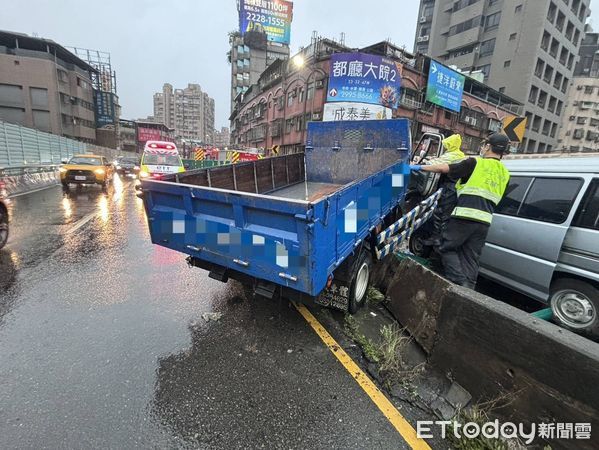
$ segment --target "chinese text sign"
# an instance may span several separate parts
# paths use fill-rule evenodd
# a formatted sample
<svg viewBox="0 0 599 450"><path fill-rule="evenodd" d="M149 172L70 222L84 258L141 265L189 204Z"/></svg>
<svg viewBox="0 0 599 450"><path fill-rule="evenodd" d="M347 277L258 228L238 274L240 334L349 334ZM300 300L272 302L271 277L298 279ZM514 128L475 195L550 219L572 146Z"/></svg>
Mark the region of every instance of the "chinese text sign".
<svg viewBox="0 0 599 450"><path fill-rule="evenodd" d="M431 60L427 85L426 100L439 106L458 112L460 111L465 79L464 76L440 64L435 61Z"/></svg>
<svg viewBox="0 0 599 450"><path fill-rule="evenodd" d="M375 104L394 109L398 107L400 97L401 77L401 65L380 56L360 53L338 53L332 55L330 63L329 85L327 98L327 102L351 102Z"/></svg>
<svg viewBox="0 0 599 450"><path fill-rule="evenodd" d="M241 0L239 8L240 30L242 35L249 31L256 31L265 32L269 41L287 44L290 42L290 29L291 25L293 4L291 1L279 0Z"/></svg>

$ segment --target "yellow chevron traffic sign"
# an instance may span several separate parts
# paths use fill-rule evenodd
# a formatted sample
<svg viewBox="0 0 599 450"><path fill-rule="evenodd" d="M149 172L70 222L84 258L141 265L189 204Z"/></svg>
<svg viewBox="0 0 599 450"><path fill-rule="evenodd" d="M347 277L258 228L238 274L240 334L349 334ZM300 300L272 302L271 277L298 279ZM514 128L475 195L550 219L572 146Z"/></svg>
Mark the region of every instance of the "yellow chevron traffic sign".
<svg viewBox="0 0 599 450"><path fill-rule="evenodd" d="M524 136L526 127L527 119L526 117L514 116L508 116L503 119L503 125L502 129L503 133L507 135L511 142L521 142Z"/></svg>

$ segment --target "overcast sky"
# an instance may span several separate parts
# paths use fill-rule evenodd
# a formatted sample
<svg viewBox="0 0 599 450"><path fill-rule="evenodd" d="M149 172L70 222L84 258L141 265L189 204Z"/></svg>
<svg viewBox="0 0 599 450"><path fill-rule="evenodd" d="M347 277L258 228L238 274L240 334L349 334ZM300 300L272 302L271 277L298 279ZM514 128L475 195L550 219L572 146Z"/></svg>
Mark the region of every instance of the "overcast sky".
<svg viewBox="0 0 599 450"><path fill-rule="evenodd" d="M145 0L97 0L93 2L78 0L8 0L3 2L0 15L0 29L33 34L52 39L62 45L102 50L110 53L113 67L117 74L117 86L123 118L136 119L153 114L152 96L166 81L179 89L190 83L197 83L216 101L216 127L228 126L230 83L230 67L225 57L229 48L227 33L239 27L235 0ZM403 45L412 50L419 0L373 0L369 2L354 0L295 0L294 15L291 31L292 52L309 44L313 29L323 36L337 39L345 31L347 46L358 47L368 45L388 38L397 45ZM592 14L594 24L599 24L599 10Z"/></svg>

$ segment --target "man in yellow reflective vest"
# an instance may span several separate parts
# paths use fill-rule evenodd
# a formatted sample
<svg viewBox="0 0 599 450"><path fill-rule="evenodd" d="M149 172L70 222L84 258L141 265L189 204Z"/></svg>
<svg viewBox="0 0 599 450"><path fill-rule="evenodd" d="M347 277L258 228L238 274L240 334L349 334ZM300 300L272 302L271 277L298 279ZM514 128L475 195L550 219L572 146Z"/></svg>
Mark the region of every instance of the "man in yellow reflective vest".
<svg viewBox="0 0 599 450"><path fill-rule="evenodd" d="M510 174L501 161L502 156L509 150L509 139L505 134L493 133L481 144L480 154L481 158L469 158L451 165L445 163L425 166L411 166L411 170L419 170L449 174L450 178L458 179L456 187L458 199L447 226L443 232L441 243L438 247L446 277L454 283L474 289L478 275L480 255L484 246L495 208L503 196L509 180Z"/></svg>
<svg viewBox="0 0 599 450"><path fill-rule="evenodd" d="M451 214L457 202L456 187L456 179L454 179L448 174L444 174L439 181L439 188L443 189L438 201L438 205L433 214L432 218L433 230L431 236L423 242L425 246L440 246L442 233L448 222ZM452 134L441 141L445 151L441 156L430 161L428 165L443 164L441 163L453 164L464 159L466 155L461 151L462 137L458 134Z"/></svg>

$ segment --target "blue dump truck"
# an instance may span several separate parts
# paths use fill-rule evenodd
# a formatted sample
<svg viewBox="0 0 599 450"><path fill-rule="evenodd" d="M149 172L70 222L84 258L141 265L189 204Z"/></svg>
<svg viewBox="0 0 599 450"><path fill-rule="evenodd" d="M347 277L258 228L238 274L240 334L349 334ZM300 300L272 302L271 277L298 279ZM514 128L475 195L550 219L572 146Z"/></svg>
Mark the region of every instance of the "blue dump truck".
<svg viewBox="0 0 599 450"><path fill-rule="evenodd" d="M225 282L230 278L240 280L250 293L271 298L280 295L301 302L313 302L354 313L365 301L372 264L396 248L422 222L429 216L436 200L435 195L406 215L400 215L407 188L411 142L408 119L374 121L309 122L305 152L230 165L195 170L165 176L162 180L142 180L142 191L152 242L188 255L189 264L209 271L210 277Z"/></svg>

